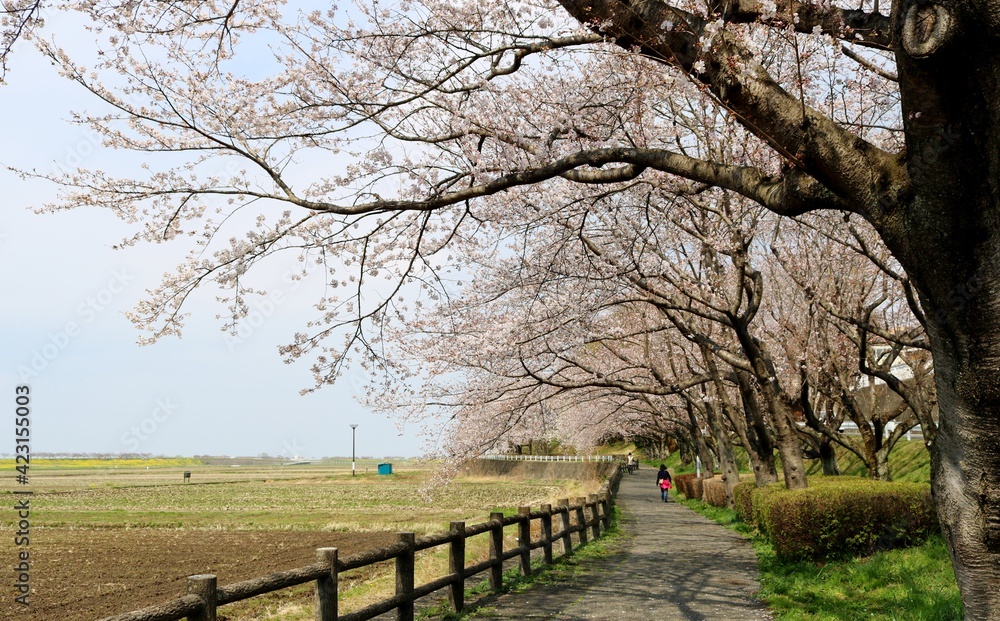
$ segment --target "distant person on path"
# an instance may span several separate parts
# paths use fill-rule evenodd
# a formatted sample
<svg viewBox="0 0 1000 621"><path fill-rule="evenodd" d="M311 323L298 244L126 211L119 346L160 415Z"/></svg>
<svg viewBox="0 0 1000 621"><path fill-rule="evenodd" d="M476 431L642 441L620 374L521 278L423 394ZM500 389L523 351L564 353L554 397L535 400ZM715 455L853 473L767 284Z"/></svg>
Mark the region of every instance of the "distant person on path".
<svg viewBox="0 0 1000 621"><path fill-rule="evenodd" d="M634 472L637 468L637 462L630 451L627 456L626 465L626 469L630 474Z"/></svg>
<svg viewBox="0 0 1000 621"><path fill-rule="evenodd" d="M669 491L672 487L672 479L670 474L665 465L661 463L657 476L656 483L661 492L661 500L664 502L669 502Z"/></svg>

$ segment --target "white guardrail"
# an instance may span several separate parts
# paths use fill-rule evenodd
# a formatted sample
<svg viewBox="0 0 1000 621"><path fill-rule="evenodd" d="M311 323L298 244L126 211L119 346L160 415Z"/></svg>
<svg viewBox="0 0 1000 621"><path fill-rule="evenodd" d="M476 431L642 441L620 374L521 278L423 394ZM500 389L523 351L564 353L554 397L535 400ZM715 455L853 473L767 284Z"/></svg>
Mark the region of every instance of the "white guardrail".
<svg viewBox="0 0 1000 621"><path fill-rule="evenodd" d="M839 431L847 435L860 435L860 431L856 423L849 421L845 421L840 426ZM915 437L923 438L921 425L917 425L906 432L906 440L911 440ZM898 424L893 421L889 421L884 428L884 435L887 436L893 432Z"/></svg>

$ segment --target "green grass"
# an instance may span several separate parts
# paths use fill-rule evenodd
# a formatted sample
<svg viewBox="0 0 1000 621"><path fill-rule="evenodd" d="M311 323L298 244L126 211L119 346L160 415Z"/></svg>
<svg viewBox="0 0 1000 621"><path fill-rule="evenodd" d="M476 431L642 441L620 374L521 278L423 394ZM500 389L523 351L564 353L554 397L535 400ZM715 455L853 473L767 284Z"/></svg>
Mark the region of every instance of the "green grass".
<svg viewBox="0 0 1000 621"><path fill-rule="evenodd" d="M699 501L684 500L686 505L719 523L750 536L759 560L761 589L760 598L775 612L775 621L853 621L857 619L876 621L961 621L963 617L961 600L945 544L939 536L934 536L921 546L875 554L871 557L827 562L785 562L778 560L770 544L748 532L747 525L739 521L734 511L711 506Z"/></svg>
<svg viewBox="0 0 1000 621"><path fill-rule="evenodd" d="M894 447L889 459L890 472L894 481L926 483L930 481L930 454L921 440L906 441L901 439ZM847 476L868 477L867 471L859 458L845 448L837 447L837 459L841 474ZM651 468L655 471L661 463L667 465L675 474L694 473L696 468L694 463L682 464L680 452L674 452L667 458L657 461L642 458L641 462L644 468ZM739 447L735 447L740 473L752 472L745 451ZM822 476L822 467L818 460L807 460L806 467L807 476ZM777 464L779 477L781 472L780 459Z"/></svg>
<svg viewBox="0 0 1000 621"><path fill-rule="evenodd" d="M877 554L868 558L826 563L780 563L767 551L758 550L762 563L762 596L777 613L779 621L813 621L867 619L883 621L961 621L963 617L961 601L945 545L941 537L934 537L922 546Z"/></svg>
<svg viewBox="0 0 1000 621"><path fill-rule="evenodd" d="M897 443L890 454L889 465L891 476L894 481L908 482L921 482L926 483L930 481L930 454L921 440L906 441L905 439ZM868 472L858 457L845 449L838 448L838 464L842 475L866 477ZM820 475L822 471L821 465L817 460L808 463L807 475Z"/></svg>

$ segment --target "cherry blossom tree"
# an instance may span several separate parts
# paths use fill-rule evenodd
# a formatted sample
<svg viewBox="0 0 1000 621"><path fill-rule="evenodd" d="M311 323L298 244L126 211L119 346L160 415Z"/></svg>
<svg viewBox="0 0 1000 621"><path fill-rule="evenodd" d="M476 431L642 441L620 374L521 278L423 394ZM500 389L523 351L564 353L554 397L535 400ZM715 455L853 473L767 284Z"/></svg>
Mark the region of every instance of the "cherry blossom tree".
<svg viewBox="0 0 1000 621"><path fill-rule="evenodd" d="M1000 404L1000 342L997 162L996 12L991 5L896 0L888 12L829 3L572 0L545 2L377 4L296 14L273 2L90 0L64 4L91 18L103 48L90 67L45 39L41 45L67 76L102 99L104 108L86 117L111 146L145 153L144 167L130 177L80 169L59 180L67 190L61 205L109 208L137 227L136 240L159 242L190 235L202 243L134 315L156 338L181 330L183 301L201 284L212 281L231 292L225 300L234 323L246 309L248 269L278 252L293 252L329 271L330 282L348 283L348 293L319 301L317 320L283 351L292 358L310 356L320 383L336 378L349 345L366 344L365 328L379 327L411 281L439 278L444 247L457 254L483 222L529 226L531 209L553 212L606 185L669 176L735 192L782 216L826 210L854 213L872 225L910 280L931 347L940 417L933 456L933 493L969 619L1000 619L1000 445L995 440ZM713 159L675 119L676 111L708 100L753 136L741 157ZM382 296L357 295L377 282ZM341 275L344 268L356 270L353 282Z"/></svg>
<svg viewBox="0 0 1000 621"><path fill-rule="evenodd" d="M921 423L927 447L932 446L937 424L933 412L936 400L925 332L907 302L909 283L870 229L861 224L811 217L802 227L786 227L783 236L771 246L775 256L773 281L786 281L786 289L782 297L784 307L799 307L786 318L779 316L784 309L773 309L776 338L783 342L789 367L798 365L802 378L804 415L819 452L829 451L832 442L856 454L866 466L872 479L890 479L888 456L893 446L917 424ZM861 438L839 432L844 419L855 422Z"/></svg>
<svg viewBox="0 0 1000 621"><path fill-rule="evenodd" d="M713 465L719 463L730 495L738 480L731 435L748 451L760 484L776 481L771 420L780 415L786 422L786 447L801 464L800 439L789 417L795 398L784 395L773 370L747 382L752 401L745 407L734 407L741 399L733 371L720 372L727 359L745 374L754 372L732 326L746 332L756 312L742 313L745 289L754 289L758 304L762 288L758 272L748 268L746 251L761 210L737 210L726 200L724 209L714 205L671 206L671 194L659 195L643 183L617 193L612 205L587 204L578 211L563 209L548 227L536 220L529 239L519 241L512 257L484 265L471 276L474 283L461 299L449 297L432 317L421 317L388 340L402 344L415 337L415 343L388 357L396 361L418 358L427 364L446 363L434 373L449 378L468 366L475 366L474 385L457 392L425 380L418 383L431 391L394 402L405 412L421 411L420 403L441 404L447 394L462 394L456 417L472 402L491 406L502 401L517 411L524 403L505 396L538 391L540 386L558 389L561 397L571 392L589 406L608 391L624 393L611 410L622 413L624 404L669 394L681 395L686 419L688 436L681 445L695 447L711 476ZM756 394L766 383L767 405L778 404L778 410L760 409ZM623 421L604 417L582 423L596 432L612 419L617 426ZM490 383L480 375L486 360L498 378ZM759 358L766 345L748 335ZM498 365L496 355L505 346L504 365ZM701 357L704 363L696 368L691 361ZM764 354L764 368L774 366ZM712 382L712 390L697 388Z"/></svg>
<svg viewBox="0 0 1000 621"><path fill-rule="evenodd" d="M36 29L44 24L41 14L42 8L42 0L5 0L0 6L0 84L2 84L9 68L9 61L13 54L14 45L19 41L30 37Z"/></svg>
<svg viewBox="0 0 1000 621"><path fill-rule="evenodd" d="M580 269L585 262L579 240L553 238L536 231L523 243L534 248L495 260L474 272L462 295L445 298L419 315L399 318L383 339L388 355L372 357L370 362L395 378L378 392L370 405L424 421L432 417L426 413L443 409L464 439L447 445L452 457L466 458L519 434L534 437L554 437L580 447L589 447L604 439L678 428L658 421L676 409L663 400L709 380L705 373L677 374L674 360L691 355L686 341L651 309L640 309L622 281L610 276L607 265L590 262L592 270ZM540 411L544 411L559 424L538 429ZM553 231L565 234L572 230L556 223Z"/></svg>

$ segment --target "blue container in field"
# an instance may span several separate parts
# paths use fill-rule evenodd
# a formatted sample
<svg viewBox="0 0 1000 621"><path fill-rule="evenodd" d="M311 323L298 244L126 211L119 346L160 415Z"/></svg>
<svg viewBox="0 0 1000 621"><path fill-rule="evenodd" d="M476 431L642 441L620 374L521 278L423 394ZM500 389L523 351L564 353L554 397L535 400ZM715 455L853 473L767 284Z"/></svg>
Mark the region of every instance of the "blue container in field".
<svg viewBox="0 0 1000 621"><path fill-rule="evenodd" d="M378 465L378 475L390 475L393 473L392 468L392 463L382 463Z"/></svg>

